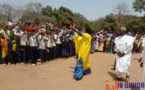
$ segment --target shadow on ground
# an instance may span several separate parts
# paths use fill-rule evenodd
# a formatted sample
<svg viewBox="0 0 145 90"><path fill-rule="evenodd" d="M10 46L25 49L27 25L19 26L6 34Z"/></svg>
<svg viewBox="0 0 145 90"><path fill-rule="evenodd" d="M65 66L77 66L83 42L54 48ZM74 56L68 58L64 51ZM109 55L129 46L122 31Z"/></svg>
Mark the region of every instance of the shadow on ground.
<svg viewBox="0 0 145 90"><path fill-rule="evenodd" d="M108 73L112 78L115 82L116 74L115 73L109 72ZM122 77L120 78L123 79L119 82L124 82L126 80Z"/></svg>

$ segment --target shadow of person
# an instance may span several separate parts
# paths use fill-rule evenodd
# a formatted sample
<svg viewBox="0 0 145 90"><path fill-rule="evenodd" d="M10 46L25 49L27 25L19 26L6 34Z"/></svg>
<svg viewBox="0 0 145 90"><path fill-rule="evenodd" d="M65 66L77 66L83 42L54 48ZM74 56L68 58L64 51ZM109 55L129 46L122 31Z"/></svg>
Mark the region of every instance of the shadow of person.
<svg viewBox="0 0 145 90"><path fill-rule="evenodd" d="M117 75L115 73L109 72L108 73L112 78L115 82ZM121 81L119 82L122 82L126 80L122 77L121 76Z"/></svg>
<svg viewBox="0 0 145 90"><path fill-rule="evenodd" d="M116 74L111 72L108 72L108 73L113 79L116 78Z"/></svg>
<svg viewBox="0 0 145 90"><path fill-rule="evenodd" d="M73 69L76 67L70 66L69 67Z"/></svg>
<svg viewBox="0 0 145 90"><path fill-rule="evenodd" d="M139 60L141 59L136 58L133 58L133 60Z"/></svg>

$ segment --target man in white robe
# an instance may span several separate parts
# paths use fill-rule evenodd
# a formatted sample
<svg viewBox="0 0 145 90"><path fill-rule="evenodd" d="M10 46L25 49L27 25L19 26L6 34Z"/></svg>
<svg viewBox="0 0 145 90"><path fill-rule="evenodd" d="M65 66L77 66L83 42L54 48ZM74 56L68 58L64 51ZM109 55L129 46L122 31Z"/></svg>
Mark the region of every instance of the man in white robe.
<svg viewBox="0 0 145 90"><path fill-rule="evenodd" d="M142 56L143 54L142 59L142 61L140 65L142 67L143 67L142 79L142 83L144 83L145 85L145 40L142 45L143 47L143 51ZM144 88L139 89L141 90L145 90L145 86Z"/></svg>
<svg viewBox="0 0 145 90"><path fill-rule="evenodd" d="M116 80L121 80L121 73L125 73L126 75L126 82L130 81L129 80L129 75L130 77L129 71L130 63L132 52L133 45L134 39L134 37L126 35L126 27L122 27L120 28L121 34L121 36L115 38L116 57L116 71L117 75Z"/></svg>

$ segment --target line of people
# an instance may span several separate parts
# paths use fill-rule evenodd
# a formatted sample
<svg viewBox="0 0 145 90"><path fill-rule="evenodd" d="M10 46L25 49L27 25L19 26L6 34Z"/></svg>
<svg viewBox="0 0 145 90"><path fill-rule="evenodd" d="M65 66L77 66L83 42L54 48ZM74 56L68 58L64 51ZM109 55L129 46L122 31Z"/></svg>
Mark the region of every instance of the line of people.
<svg viewBox="0 0 145 90"><path fill-rule="evenodd" d="M60 26L49 23L44 24L36 23L35 25L25 22L27 23L21 23L17 25L13 25L12 23L9 23L5 25L1 25L0 28L0 46L1 44L0 53L0 62L6 64L11 63L9 64L23 63L26 65L30 63L32 63L32 65L34 65L38 62L42 63L45 62L53 60L57 58L62 58L64 59L73 56L77 55L76 54L75 50L76 50L75 46L74 37L72 34L73 27L70 25L68 28L66 25ZM96 51L98 51L112 53L114 52L115 45L114 40L115 42L115 37L117 37L119 35L116 33L104 31L98 31L100 32L95 32L91 34L92 38L91 43L91 53L93 53ZM134 43L133 52L139 52L141 51L141 47L140 43L142 38L141 39L141 35L137 35L136 39ZM127 34L131 35L130 33Z"/></svg>
<svg viewBox="0 0 145 90"><path fill-rule="evenodd" d="M20 26L12 25L7 25L4 27L1 26L0 29L0 43L1 47L0 52L1 56L0 59L5 65L9 63L12 64L20 63L24 63L26 66L29 62L30 63L34 66L37 62L39 62L41 63L53 60L57 58L61 58L65 59L69 57L75 56L75 47L73 37L70 32L66 25L63 25L62 28L58 26L56 26L51 29L49 25L47 24L45 25L36 26L26 25L27 26L19 25Z"/></svg>

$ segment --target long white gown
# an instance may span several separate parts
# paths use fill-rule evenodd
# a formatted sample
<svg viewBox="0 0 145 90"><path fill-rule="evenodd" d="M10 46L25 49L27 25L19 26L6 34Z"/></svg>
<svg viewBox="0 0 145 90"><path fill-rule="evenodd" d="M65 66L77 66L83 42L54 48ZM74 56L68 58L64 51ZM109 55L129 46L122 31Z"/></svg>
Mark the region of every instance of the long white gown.
<svg viewBox="0 0 145 90"><path fill-rule="evenodd" d="M124 73L129 74L130 61L131 59L133 45L134 39L134 37L126 35L122 36L120 36L116 38L115 39L116 52L126 53L125 54L123 57L119 57L116 53L116 72Z"/></svg>
<svg viewBox="0 0 145 90"><path fill-rule="evenodd" d="M142 46L144 47L143 52L142 60L143 64L143 70L142 77L142 81L145 85L145 41L144 41ZM141 88L140 90L145 90L145 88Z"/></svg>

